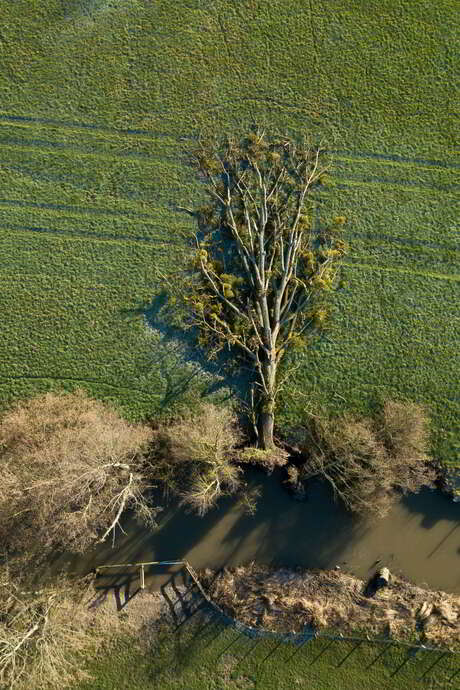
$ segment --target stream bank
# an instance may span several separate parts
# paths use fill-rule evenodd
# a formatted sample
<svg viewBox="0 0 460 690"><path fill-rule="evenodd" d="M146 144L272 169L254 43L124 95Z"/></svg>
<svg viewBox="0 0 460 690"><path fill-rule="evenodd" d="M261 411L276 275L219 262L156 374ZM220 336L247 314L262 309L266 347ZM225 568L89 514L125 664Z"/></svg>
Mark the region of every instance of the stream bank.
<svg viewBox="0 0 460 690"><path fill-rule="evenodd" d="M365 582L340 570L319 571L268 567L254 563L214 573L208 569L199 575L212 601L221 607L227 615L251 627L284 633L301 633L308 629L318 632L322 630L351 635L358 629L375 638L389 636L393 639L404 640L436 647L451 647L460 650L460 596L421 588L389 574L386 584L377 591L369 592Z"/></svg>

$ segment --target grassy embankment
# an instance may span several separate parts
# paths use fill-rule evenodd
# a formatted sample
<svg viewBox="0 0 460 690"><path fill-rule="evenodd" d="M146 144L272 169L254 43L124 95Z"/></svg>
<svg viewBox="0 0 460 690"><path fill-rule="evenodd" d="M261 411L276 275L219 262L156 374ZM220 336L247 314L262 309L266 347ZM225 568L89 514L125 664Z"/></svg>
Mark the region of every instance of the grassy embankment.
<svg viewBox="0 0 460 690"><path fill-rule="evenodd" d="M378 659L385 647L363 645L353 651L354 642L331 642L323 639L308 643L300 648L279 644L276 640L263 640L257 643L222 625L192 620L173 634L166 627L161 633L160 642L147 651L138 649L129 638L122 640L116 648L100 654L92 662L93 680L78 685L78 690L182 690L285 690L309 688L320 690L406 690L418 687L453 687L445 681L455 673L457 663L453 657L444 657L430 673L430 667L440 655L428 653L411 658L403 665L408 653L400 648L390 648ZM417 682L426 671L424 683Z"/></svg>

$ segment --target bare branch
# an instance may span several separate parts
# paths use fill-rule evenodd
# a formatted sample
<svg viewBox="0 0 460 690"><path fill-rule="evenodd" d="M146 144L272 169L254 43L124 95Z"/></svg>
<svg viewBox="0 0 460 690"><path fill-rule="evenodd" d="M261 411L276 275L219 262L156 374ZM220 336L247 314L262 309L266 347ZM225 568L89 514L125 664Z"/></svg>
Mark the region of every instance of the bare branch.
<svg viewBox="0 0 460 690"><path fill-rule="evenodd" d="M235 344L249 357L258 375L261 415L267 422L268 436L273 435L273 415L277 386L277 368L284 354L301 335L307 332L312 336L320 332L326 312L314 307L322 303L335 286L333 265L338 263L344 251L344 243L337 245L337 226L323 227L313 234L308 218L311 191L320 183L327 166L323 164L324 148L298 145L286 138L272 139L257 131L239 143L228 141L212 155L213 162L207 173L216 201L211 239L207 245L211 256L200 260L199 286L207 284L221 304L217 313L210 299L201 293L200 313L193 316L205 339L207 331L214 353L225 344ZM222 219L216 231L215 219L218 215ZM225 274L221 268L222 260L224 256ZM264 434L260 434L261 444L265 443ZM217 165L219 179L214 174Z"/></svg>
<svg viewBox="0 0 460 690"><path fill-rule="evenodd" d="M145 426L129 424L108 407L87 397L81 390L71 394L46 394L14 407L0 422L0 443L4 449L0 459L5 479L0 487L0 528L4 546L10 550L37 551L37 556L43 557L49 549L62 548L77 552L85 550L102 534L102 540L119 525L124 509L130 507L151 523L157 511L150 503L145 493L150 485L145 468L145 453L152 438L152 430Z"/></svg>

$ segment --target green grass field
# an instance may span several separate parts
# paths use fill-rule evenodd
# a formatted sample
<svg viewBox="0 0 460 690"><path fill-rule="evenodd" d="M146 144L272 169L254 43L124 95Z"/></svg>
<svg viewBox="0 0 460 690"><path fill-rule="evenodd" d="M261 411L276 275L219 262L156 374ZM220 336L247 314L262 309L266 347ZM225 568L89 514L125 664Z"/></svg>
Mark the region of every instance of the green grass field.
<svg viewBox="0 0 460 690"><path fill-rule="evenodd" d="M458 225L454 203L459 164L455 149L454 69L456 4L453 0L324 0L314 3L307 0L5 0L0 6L1 77L0 126L0 212L2 337L0 347L0 404L51 388L83 386L96 396L116 403L131 419L170 412L174 404L218 389L226 383L188 356L186 348L163 328L150 332L134 311L164 289L164 274L182 266L185 248L180 234L194 229L189 217L174 210L177 204L197 204L200 192L183 159L185 141L203 130L242 131L254 123L269 128L320 134L335 153L334 185L322 199L325 214L339 211L349 216L348 233L352 249L344 271L348 285L337 300L337 313L327 340L299 364L295 387L287 389L280 404L279 426L295 421L302 408L323 404L338 412L346 408L366 412L381 395L404 397L428 404L434 418L436 454L448 463L458 462L458 365L459 320Z"/></svg>
<svg viewBox="0 0 460 690"><path fill-rule="evenodd" d="M78 686L78 690L234 690L367 690L407 690L415 688L454 688L457 681L454 675L458 667L458 659L432 652L421 653L408 659L406 649L392 647L364 645L356 648L352 642L333 642L323 639L308 643L300 648L285 644L278 645L278 640L267 639L257 642L221 625L199 620L187 623L175 633L166 628L150 651L140 650L130 639L121 640L117 646L99 653L92 661L89 668L92 679Z"/></svg>

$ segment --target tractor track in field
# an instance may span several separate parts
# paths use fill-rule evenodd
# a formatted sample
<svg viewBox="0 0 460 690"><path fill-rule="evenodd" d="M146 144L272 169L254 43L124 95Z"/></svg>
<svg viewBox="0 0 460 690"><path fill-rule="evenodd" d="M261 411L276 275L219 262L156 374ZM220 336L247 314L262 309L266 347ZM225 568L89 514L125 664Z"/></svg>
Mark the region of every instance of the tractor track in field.
<svg viewBox="0 0 460 690"><path fill-rule="evenodd" d="M147 222L155 220L155 216L151 214L147 214L134 211L121 209L117 210L102 208L78 206L63 204L56 204L49 202L38 202L26 201L18 199L0 199L0 207L4 207L58 211L66 211L77 216L81 215L86 216L105 216L130 218L152 227L158 228L158 223Z"/></svg>
<svg viewBox="0 0 460 690"><path fill-rule="evenodd" d="M161 397L161 394L159 394L128 386L121 386L104 382L97 379L71 377L47 375L48 376L30 375L14 375L2 378L0 374L0 385L7 385L10 381L17 380L46 380L73 381L77 383L91 383L119 390L134 391L143 394L147 399L151 399L153 397Z"/></svg>
<svg viewBox="0 0 460 690"><path fill-rule="evenodd" d="M91 194L95 193L92 185L85 175L80 175L76 174L72 175L50 173L49 169L43 168L38 171L22 166L15 165L5 161L0 167L1 170L9 171L22 177L30 179L34 183L39 182L47 185L51 184L56 185L66 185L74 190ZM128 193L115 193L111 190L107 192L104 189L95 191L98 196L108 197L112 197L118 201L141 205L149 195L153 197L152 190L149 190L149 194L138 185L128 183L130 190ZM142 191L136 192L132 191L134 188ZM123 177L128 178L128 173ZM160 210L164 211L165 205Z"/></svg>
<svg viewBox="0 0 460 690"><path fill-rule="evenodd" d="M6 223L0 225L0 227L20 232L31 233L45 234L53 236L62 236L71 239L88 239L98 241L118 242L122 243L127 242L153 244L157 248L170 248L175 246L179 248L183 247L183 244L174 240L158 239L154 237L122 235L115 234L97 233L79 230L74 232L72 231L36 226L15 225L15 224Z"/></svg>
<svg viewBox="0 0 460 690"><path fill-rule="evenodd" d="M460 170L460 164L416 157L407 157L396 154L392 154L368 152L353 152L344 150L332 149L329 151L339 160L351 161L355 160L385 162L397 165L398 164L405 165L410 164L419 167L438 168L450 170Z"/></svg>
<svg viewBox="0 0 460 690"><path fill-rule="evenodd" d="M44 154L55 154L62 151L63 152L83 156L87 156L103 160L125 160L141 162L148 165L153 165L163 162L178 165L177 158L173 156L157 155L153 155L140 152L118 152L100 151L94 150L90 147L69 146L68 144L38 139L10 139L6 141L0 141L0 147L7 149L18 150L38 151Z"/></svg>
<svg viewBox="0 0 460 690"><path fill-rule="evenodd" d="M0 116L0 121L22 124L41 125L65 129L91 131L95 131L122 136L144 136L150 140L159 139L170 135L157 134L148 130L138 129L124 129L109 127L105 125L99 125L92 123L87 123L75 121L70 121L58 120L50 118L35 117L31 116L14 115L2 113Z"/></svg>
<svg viewBox="0 0 460 690"><path fill-rule="evenodd" d="M105 133L125 139L152 141L167 137L176 142L186 140L173 134L156 134L148 130L133 128L120 129L86 122L79 122L29 116L3 114L0 117L0 124L39 126L57 128L82 134L91 133ZM56 142L39 139L18 139L0 142L3 149L39 151L46 154L64 152L87 155L103 160L133 159L148 164L163 161L171 163L177 159L173 156L155 155L133 152L120 153L94 150L91 146L68 145L64 142ZM330 153L341 163L373 163L382 164L382 171L390 166L394 170L400 167L407 170L408 165L416 170L454 172L460 169L460 164L421 157L411 157L388 153L331 149ZM18 199L0 199L0 207L34 209L56 213L66 212L75 217L102 216L125 218L159 230L159 225L150 221L155 219L154 215L128 209L119 210L62 204L26 201ZM438 184L420 179L401 179L375 175L369 176L333 174L334 185L340 189L351 189L362 186L390 186L402 191L426 193L431 192L454 197L459 185ZM77 239L86 238L97 241L146 243L164 247L181 246L180 242L161 240L143 235L104 234L81 230L75 232L38 225L17 225L9 224L4 226L20 232L40 233ZM459 251L457 246L380 234L380 238L389 243L440 250ZM415 272L449 280L458 280L456 276L427 272ZM276 98L241 97L241 100L265 100L273 105ZM378 241L379 237L357 233L357 237L361 236L365 239ZM225 30L217 16L224 43L226 43ZM404 269L382 267L381 270L403 271ZM229 61L234 60L226 44ZM375 269L380 267L363 264L363 267ZM280 106L285 107L289 104L279 102ZM94 146L106 143L95 141ZM64 220L74 220L67 216Z"/></svg>
<svg viewBox="0 0 460 690"><path fill-rule="evenodd" d="M384 184L403 187L426 189L432 189L437 191L451 193L460 191L460 185L456 184L450 184L446 185L426 182L419 180L407 180L396 178L385 177L373 175L371 176L349 175L337 175L334 171L330 174L333 179L342 180L346 183L379 184Z"/></svg>
<svg viewBox="0 0 460 690"><path fill-rule="evenodd" d="M378 241L382 241L387 244L402 245L415 248L419 247L436 250L458 252L460 251L460 245L453 245L438 243L439 242L428 241L385 234L380 232L371 233L369 232L361 232L352 230L348 232L348 236L357 238L358 239L371 240L372 245L373 244Z"/></svg>
<svg viewBox="0 0 460 690"><path fill-rule="evenodd" d="M162 139L169 139L179 142L188 140L193 137L179 137L174 133L163 132L158 133L148 130L133 128L119 129L103 125L81 122L60 120L49 118L6 114L2 113L0 117L0 126L2 122L13 124L28 124L32 126L40 125L78 132L88 132L92 131L113 134L122 137L139 139L144 136L147 142ZM376 161L387 162L393 165L415 165L419 167L438 168L455 171L460 169L460 163L425 158L404 156L396 153L383 153L367 151L353 151L341 149L332 149L328 151L339 160L350 161ZM303 112L307 109L290 102L285 102L270 96L244 96L234 100L240 102L251 100L288 108L292 107ZM207 107L211 108L227 107L228 103L224 102Z"/></svg>
<svg viewBox="0 0 460 690"><path fill-rule="evenodd" d="M359 268L369 270L384 272L391 272L409 274L417 276L427 277L454 282L460 282L460 274L444 274L431 271L427 271L413 270L413 269L394 266L383 266L380 264L372 264L362 263L359 257L355 259L349 257L348 261L345 261L343 265L352 268Z"/></svg>
<svg viewBox="0 0 460 690"><path fill-rule="evenodd" d="M39 280L44 282L49 281L49 286L45 284L40 285L42 290L46 289L55 290L55 283L58 276L60 283L68 283L74 290L92 292L98 291L102 289L119 291L121 283L119 278L110 282L100 281L95 281L94 276L78 274L78 282L73 274L64 276L59 273L53 274L42 271L36 272L25 272L22 270L6 274L0 274L0 282L12 282L12 279L17 278L22 287L29 287L29 282L33 287ZM156 273L152 272L152 279L156 280L160 278Z"/></svg>
<svg viewBox="0 0 460 690"><path fill-rule="evenodd" d="M15 150L38 151L44 154L55 154L59 151L71 152L81 155L93 157L97 159L117 161L124 160L134 160L149 165L154 165L160 162L173 163L174 157L160 155L156 156L140 153L110 153L92 150L82 147L70 147L61 143L47 142L40 140L14 140L16 141L0 142L0 148ZM459 190L459 185L439 185L431 183L425 183L419 180L402 180L376 176L365 178L340 176L332 174L335 179L342 180L346 185L338 183L339 188L347 189L346 184L351 186L366 185L389 185L401 188L405 187L416 190L431 190L446 194L453 194ZM396 160L387 158L375 159L395 165ZM400 164L414 164L411 160L399 161ZM449 168L445 165L443 169L456 169L455 167ZM422 163L423 167L427 167L427 163Z"/></svg>
<svg viewBox="0 0 460 690"><path fill-rule="evenodd" d="M386 186L395 188L401 191L406 191L410 192L416 191L425 194L429 192L442 194L454 198L458 198L458 192L459 188L457 185L447 186L421 184L415 181L391 180L387 178L381 178L355 179L347 177L337 177L332 174L331 176L334 180L334 187L345 190L355 187L376 186ZM457 189L457 195L455 192Z"/></svg>
<svg viewBox="0 0 460 690"><path fill-rule="evenodd" d="M96 241L122 243L134 243L153 244L155 248L168 250L175 246L179 250L185 248L185 244L175 240L161 240L154 237L96 233L91 231L84 231L80 230L74 231L38 226L19 225L10 223L3 223L0 227L24 233L35 233L53 236L60 236L71 239L87 239ZM379 247L381 241L390 245L401 245L411 247L419 247L441 251L460 252L460 247L456 245L444 245L439 243L400 237L379 233L372 234L370 233L350 232L353 237L369 240L371 246Z"/></svg>

